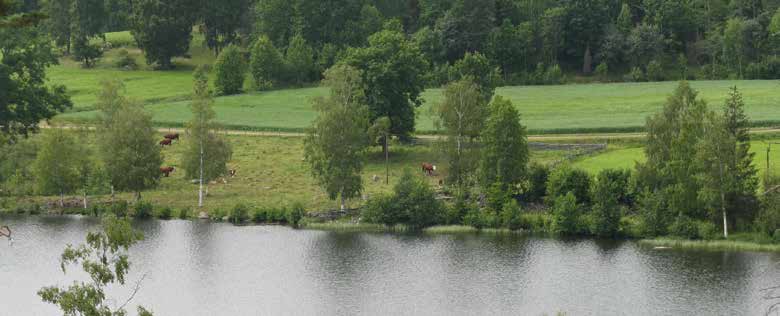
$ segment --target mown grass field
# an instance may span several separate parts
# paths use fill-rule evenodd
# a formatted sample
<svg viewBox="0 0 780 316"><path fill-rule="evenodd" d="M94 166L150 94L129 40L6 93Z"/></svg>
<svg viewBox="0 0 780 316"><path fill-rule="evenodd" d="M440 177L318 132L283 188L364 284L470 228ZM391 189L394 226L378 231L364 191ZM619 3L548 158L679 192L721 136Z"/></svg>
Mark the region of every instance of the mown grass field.
<svg viewBox="0 0 780 316"><path fill-rule="evenodd" d="M659 82L655 83L627 83L504 87L497 89L496 94L509 98L520 111L524 122L532 133L547 133L551 132L574 133L604 131L633 131L640 130L648 116L659 110L666 98L676 86L677 82ZM231 128L262 130L303 130L317 115L310 102L313 97L327 95L327 88L313 87L248 93L240 95L217 97L215 104L218 121ZM87 70L77 69L78 75L71 75L78 93L74 93L76 108L89 109L94 101L94 96L84 96L81 92L94 95L98 88L96 82L100 79L90 76L113 76L126 80L128 95L145 101L156 122L164 126L179 126L190 118L187 98L191 83L190 76L179 71L166 73L149 71L127 72L116 70ZM780 122L780 111L775 110L780 101L780 81L696 81L691 84L713 108L720 108L730 86L738 86L743 93L747 105L746 110L752 121L764 126ZM428 89L423 95L425 102L418 110L417 129L422 132L435 131L429 108L441 100L441 89ZM64 119L87 120L95 116L93 110L62 115ZM68 72L64 66L52 71Z"/></svg>
<svg viewBox="0 0 780 316"><path fill-rule="evenodd" d="M58 118L73 121L84 121L95 117L94 107L101 80L111 78L122 80L126 86L126 95L144 103L153 114L155 122L162 126L180 126L191 117L188 107L192 86L191 71L198 65L214 62L215 56L204 45L202 35L195 31L188 58L174 58L176 69L168 71L154 71L146 64L141 51L134 47L131 35L127 32L107 33L107 39L115 48L108 51L94 69L84 69L70 59L62 59L62 64L50 68L48 74L51 83L64 85L69 88L75 110ZM576 84L553 86L519 86L498 88L496 94L510 99L521 112L525 123L532 133L570 133L624 131L640 130L647 116L657 111L676 86L677 82L656 82L649 83ZM215 105L218 120L227 127L235 129L299 131L307 127L317 114L311 107L311 98L328 94L328 89L321 87L307 87L259 92L252 90L249 75L243 95L217 97ZM730 87L737 86L743 93L751 120L762 126L780 124L780 111L775 110L780 101L780 81L695 81L691 84L712 107L720 107ZM430 110L431 106L441 101L442 89L429 89L423 93L424 105L418 109L417 130L423 132L434 132ZM137 59L139 70L121 70L114 65L119 49L126 49Z"/></svg>

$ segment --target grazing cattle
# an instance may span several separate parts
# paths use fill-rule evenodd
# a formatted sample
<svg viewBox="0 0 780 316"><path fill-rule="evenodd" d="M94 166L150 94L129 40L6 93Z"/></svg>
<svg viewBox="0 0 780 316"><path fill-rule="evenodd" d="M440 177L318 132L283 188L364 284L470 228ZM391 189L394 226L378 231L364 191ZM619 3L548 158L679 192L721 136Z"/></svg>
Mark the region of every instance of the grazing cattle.
<svg viewBox="0 0 780 316"><path fill-rule="evenodd" d="M164 139L159 142L160 146L170 146L172 143L172 141L173 140L165 138L167 139Z"/></svg>
<svg viewBox="0 0 780 316"><path fill-rule="evenodd" d="M435 170L436 172L436 166L432 164L428 163L423 163L422 166L422 170L425 174L429 176L433 176L434 172Z"/></svg>
<svg viewBox="0 0 780 316"><path fill-rule="evenodd" d="M174 172L175 171L175 167L162 167L161 166L160 171L165 177L169 177L170 173Z"/></svg>
<svg viewBox="0 0 780 316"><path fill-rule="evenodd" d="M178 140L180 135L178 134L180 133L172 133L164 135L165 140L166 139L168 139L172 141L174 140Z"/></svg>

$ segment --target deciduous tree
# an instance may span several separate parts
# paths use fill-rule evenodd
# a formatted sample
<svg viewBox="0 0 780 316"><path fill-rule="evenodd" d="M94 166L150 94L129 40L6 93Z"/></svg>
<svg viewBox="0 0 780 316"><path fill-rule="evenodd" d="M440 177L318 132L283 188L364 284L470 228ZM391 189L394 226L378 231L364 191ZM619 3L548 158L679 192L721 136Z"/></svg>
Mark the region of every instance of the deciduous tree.
<svg viewBox="0 0 780 316"><path fill-rule="evenodd" d="M346 200L359 196L363 188L361 173L363 169L365 152L369 143L369 138L366 132L369 124L362 77L360 71L346 65L337 65L327 71L325 75L325 84L331 89L329 97L314 99L313 104L320 114L306 135L304 152L306 161L311 165L312 175L332 200L340 198L342 210L346 208Z"/></svg>
<svg viewBox="0 0 780 316"><path fill-rule="evenodd" d="M159 69L169 69L173 66L171 61L172 57L184 55L188 51L192 36L191 34L194 21L194 4L192 0L138 0L133 2L133 12L131 20L131 31L139 47L143 50L149 65L156 64Z"/></svg>
<svg viewBox="0 0 780 316"><path fill-rule="evenodd" d="M521 182L526 179L526 173L529 156L525 126L521 125L519 113L509 100L497 96L490 105L490 113L486 121L483 132L481 133L483 146L482 153L481 170L482 182L485 186L500 182L505 190L514 191Z"/></svg>

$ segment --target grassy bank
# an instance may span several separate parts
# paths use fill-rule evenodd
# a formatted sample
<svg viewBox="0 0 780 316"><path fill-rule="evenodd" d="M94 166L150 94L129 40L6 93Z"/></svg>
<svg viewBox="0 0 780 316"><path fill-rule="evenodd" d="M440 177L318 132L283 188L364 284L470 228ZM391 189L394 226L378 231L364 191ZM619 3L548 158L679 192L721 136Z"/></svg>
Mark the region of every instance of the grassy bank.
<svg viewBox="0 0 780 316"><path fill-rule="evenodd" d="M226 137L233 146L233 156L228 167L237 170L237 176L224 183L220 181L210 184L205 202L205 209L226 211L240 203L253 207L266 207L275 208L289 206L296 202L303 203L307 210L329 210L338 208L338 203L330 200L312 177L308 164L303 159L303 137L282 137L231 135ZM389 191L406 168L417 171L422 162L429 162L442 166L441 173L446 172L444 160L439 155L433 144L425 142L417 145L391 145L390 160L390 184L384 183L385 167L381 148L370 148L363 173L364 193L365 198ZM163 149L164 165L178 167L169 178L162 178L158 187L142 193L143 199L161 207L166 206L174 208L174 213L186 208L195 209L197 201L197 185L192 183L181 167L181 158L185 148L183 140ZM563 159L568 152L564 150L532 151L531 158L534 162L549 163ZM29 203L39 203L58 200L57 197L38 197L25 198L9 197L5 199L18 204ZM120 193L117 198L131 200L132 193ZM108 201L108 195L90 197L96 201ZM439 174L429 179L432 185L437 185L440 178ZM350 201L350 206L356 207L362 204L362 199ZM87 140L91 147L95 145L91 135ZM372 179L374 174L382 180L376 182ZM67 199L79 199L76 195ZM38 136L34 136L32 141L37 141Z"/></svg>
<svg viewBox="0 0 780 316"><path fill-rule="evenodd" d="M666 238L659 238L655 239L649 239L639 240L640 244L651 247L666 247L674 249L688 249L697 250L720 251L743 251L766 252L780 252L780 244L772 243L762 243L750 241L730 240L686 240Z"/></svg>

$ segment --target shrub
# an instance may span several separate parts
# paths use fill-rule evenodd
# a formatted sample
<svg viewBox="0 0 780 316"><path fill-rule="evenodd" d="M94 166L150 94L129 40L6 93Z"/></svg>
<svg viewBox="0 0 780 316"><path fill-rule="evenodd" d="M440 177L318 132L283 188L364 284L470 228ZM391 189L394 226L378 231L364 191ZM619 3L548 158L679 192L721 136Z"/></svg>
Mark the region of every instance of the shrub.
<svg viewBox="0 0 780 316"><path fill-rule="evenodd" d="M284 71L284 61L280 52L273 44L267 36L261 35L256 41L252 47L250 61L250 69L256 88L261 90L270 89L278 82Z"/></svg>
<svg viewBox="0 0 780 316"><path fill-rule="evenodd" d="M499 223L498 217L496 216L494 212L484 210L474 209L468 212L464 218L464 225L470 226L474 227L478 229L489 228L497 228Z"/></svg>
<svg viewBox="0 0 780 316"><path fill-rule="evenodd" d="M229 220L231 223L238 224L243 223L248 217L248 208L243 204L238 203L230 211L228 215Z"/></svg>
<svg viewBox="0 0 780 316"><path fill-rule="evenodd" d="M104 213L105 211L104 207L99 204L95 203L94 203L90 206L88 214L91 215L95 217L98 217Z"/></svg>
<svg viewBox="0 0 780 316"><path fill-rule="evenodd" d="M776 229L773 234L773 241L776 243L780 242L780 229Z"/></svg>
<svg viewBox="0 0 780 316"><path fill-rule="evenodd" d="M649 62L646 68L646 72L647 80L650 81L663 81L664 77L663 68L659 61L654 60Z"/></svg>
<svg viewBox="0 0 780 316"><path fill-rule="evenodd" d="M298 227L301 220L305 217L306 213L305 207L300 203L296 203L288 210L286 220L288 224L294 227Z"/></svg>
<svg viewBox="0 0 780 316"><path fill-rule="evenodd" d="M521 213L521 228L530 230L536 232L542 232L549 231L551 226L551 215L544 213Z"/></svg>
<svg viewBox="0 0 780 316"><path fill-rule="evenodd" d="M94 66L96 62L103 54L103 52L100 47L96 44L91 44L88 39L84 38L76 38L73 43L73 58L76 60L81 62L83 67L90 68Z"/></svg>
<svg viewBox="0 0 780 316"><path fill-rule="evenodd" d="M121 201L117 201L112 203L110 207L110 209L111 213L115 215L118 218L123 218L127 216L128 207L128 203L126 201L122 200Z"/></svg>
<svg viewBox="0 0 780 316"><path fill-rule="evenodd" d="M436 199L435 193L427 182L414 175L407 169L395 187L392 195L383 195L369 201L363 211L363 217L367 222L380 223L390 226L401 223L415 229L423 228L434 225L444 223L445 213L443 204Z"/></svg>
<svg viewBox="0 0 780 316"><path fill-rule="evenodd" d="M136 218L140 219L144 219L152 217L153 213L153 207L151 203L150 202L142 201L138 201L135 206L134 209L133 217Z"/></svg>
<svg viewBox="0 0 780 316"><path fill-rule="evenodd" d="M697 223L690 218L681 214L677 216L677 217L673 223L669 226L668 231L671 235L683 238L690 239L696 239L700 238Z"/></svg>
<svg viewBox="0 0 780 316"><path fill-rule="evenodd" d="M596 68L594 73L596 77L599 81L606 82L608 81L608 66L606 62L601 62Z"/></svg>
<svg viewBox="0 0 780 316"><path fill-rule="evenodd" d="M478 206L474 203L469 200L462 194L455 197L455 201L452 206L447 208L445 216L445 223L448 225L454 225L463 224L463 220L465 216L469 211L474 209L478 209Z"/></svg>
<svg viewBox="0 0 780 316"><path fill-rule="evenodd" d="M116 67L126 70L134 70L138 68L136 60L129 53L126 49L120 49L118 53L117 59L115 63Z"/></svg>
<svg viewBox="0 0 780 316"><path fill-rule="evenodd" d="M497 214L502 211L503 207L511 198L501 182L497 182L489 186L486 192L486 202L485 206L487 210L493 212Z"/></svg>
<svg viewBox="0 0 780 316"><path fill-rule="evenodd" d="M548 68L545 73L544 78L544 82L547 84L555 85L556 84L561 84L565 82L564 76L561 69L559 65L556 64Z"/></svg>
<svg viewBox="0 0 780 316"><path fill-rule="evenodd" d="M592 212L590 232L598 236L606 237L616 235L619 229L621 214L621 209L619 205L620 200L626 200L628 186L630 175L629 171L606 169L600 172L596 179L596 182L593 188L593 198L594 206Z"/></svg>
<svg viewBox="0 0 780 316"><path fill-rule="evenodd" d="M212 210L209 213L210 218L215 221L223 221L223 220L227 215L227 214L223 209L219 208Z"/></svg>
<svg viewBox="0 0 780 316"><path fill-rule="evenodd" d="M551 232L559 234L574 234L578 232L579 209L575 195L571 192L569 192L562 196L558 196L555 200L552 211Z"/></svg>
<svg viewBox="0 0 780 316"><path fill-rule="evenodd" d="M547 198L550 203L554 201L559 197L572 192L576 199L576 203L580 204L589 205L590 203L590 191L591 179L588 173L579 169L573 169L567 166L565 166L556 170L550 174L547 184Z"/></svg>
<svg viewBox="0 0 780 316"><path fill-rule="evenodd" d="M778 229L780 229L780 195L776 194L771 194L766 196L765 196L754 225L756 230L769 236L773 236L774 232Z"/></svg>
<svg viewBox="0 0 780 316"><path fill-rule="evenodd" d="M179 210L178 217L180 219L186 219L190 217L191 209L187 207L188 208L183 208Z"/></svg>
<svg viewBox="0 0 780 316"><path fill-rule="evenodd" d="M260 208L258 208L253 211L251 218L252 221L256 223L263 223L267 221L268 215L266 209Z"/></svg>
<svg viewBox="0 0 780 316"><path fill-rule="evenodd" d="M536 163L532 163L529 169L529 187L525 195L528 202L543 202L544 197L546 196L547 184L548 179L550 172L550 170L548 166Z"/></svg>
<svg viewBox="0 0 780 316"><path fill-rule="evenodd" d="M619 235L627 237L635 238L639 238L643 237L644 228L641 217L631 216L625 216L620 218L618 231Z"/></svg>
<svg viewBox="0 0 780 316"><path fill-rule="evenodd" d="M642 235L649 237L664 235L667 230L667 202L664 194L657 192L646 191L644 191L640 200L640 212L642 220Z"/></svg>
<svg viewBox="0 0 780 316"><path fill-rule="evenodd" d="M624 77L624 80L630 82L640 82L645 81L645 76L641 68L637 67L633 67L629 73Z"/></svg>
<svg viewBox="0 0 780 316"><path fill-rule="evenodd" d="M166 206L159 209L157 214L156 216L161 219L170 219L172 216L172 210L170 207Z"/></svg>
<svg viewBox="0 0 780 316"><path fill-rule="evenodd" d="M241 53L238 47L234 45L230 45L222 51L218 57L214 66L214 69L216 78L214 83L216 88L221 94L226 95L236 94L242 91L245 78L246 70L246 66Z"/></svg>
<svg viewBox="0 0 780 316"><path fill-rule="evenodd" d="M521 209L519 205L516 200L512 199L504 205L500 215L501 225L502 226L511 230L517 230L522 228L522 216Z"/></svg>
<svg viewBox="0 0 780 316"><path fill-rule="evenodd" d="M698 236L701 238L710 240L717 239L721 237L719 232L715 225L709 221L697 221L697 226Z"/></svg>

